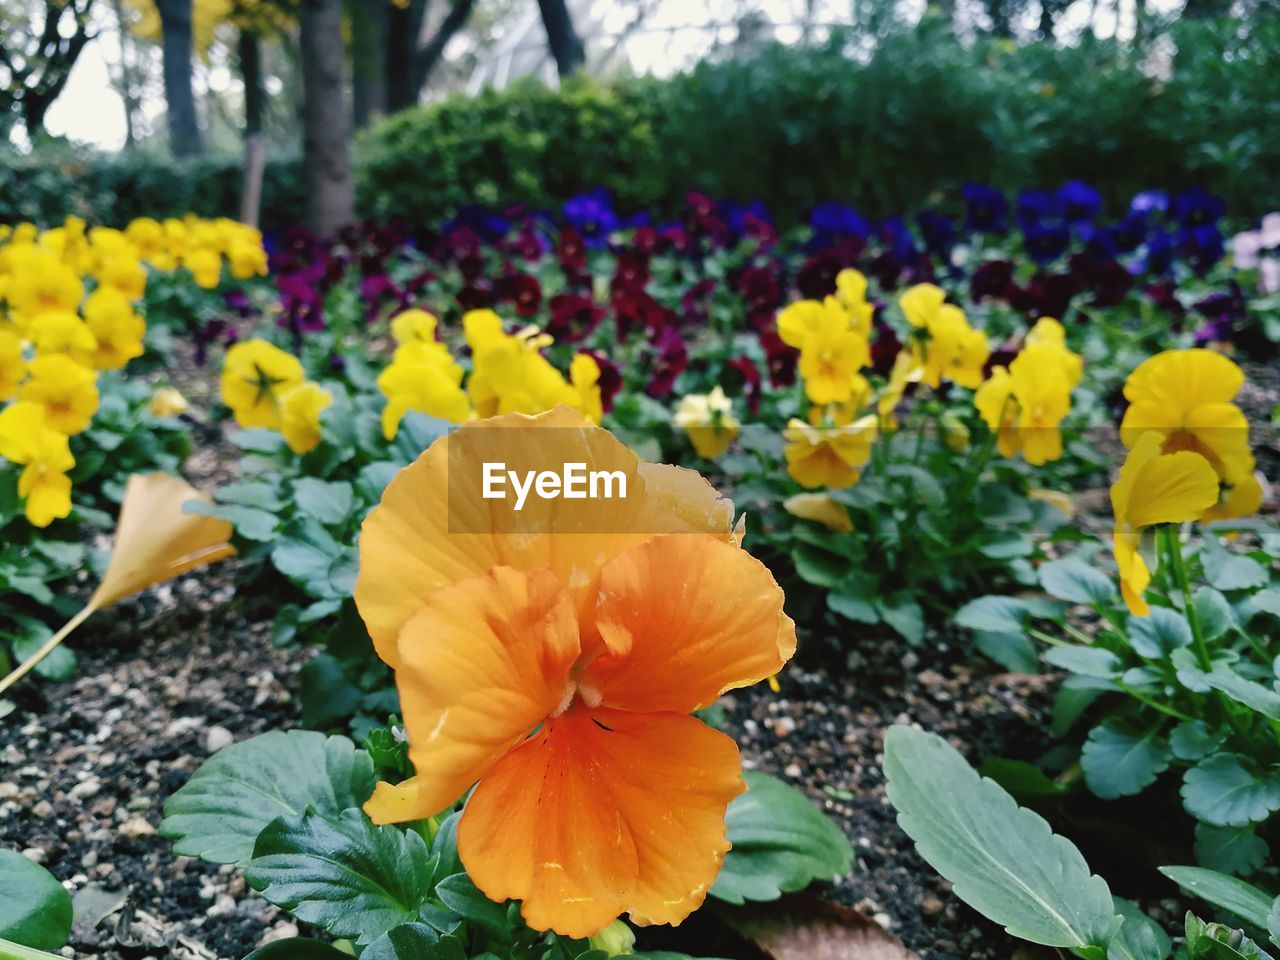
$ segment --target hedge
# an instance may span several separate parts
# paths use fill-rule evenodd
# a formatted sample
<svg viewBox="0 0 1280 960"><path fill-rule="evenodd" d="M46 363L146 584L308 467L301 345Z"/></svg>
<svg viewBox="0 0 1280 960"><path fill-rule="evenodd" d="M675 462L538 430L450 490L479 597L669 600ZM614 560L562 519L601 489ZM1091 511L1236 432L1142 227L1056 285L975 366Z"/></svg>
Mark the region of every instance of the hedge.
<svg viewBox="0 0 1280 960"><path fill-rule="evenodd" d="M1244 31L1239 21L1183 21L1145 49L1092 40L1067 48L986 40L966 45L956 42L935 20L883 37L871 56L851 57L840 35L822 49L767 46L750 58L708 62L670 80L624 79L607 84L581 77L554 91L531 81L473 98L456 97L396 114L361 137L356 152L359 209L368 217L404 217L416 225L436 224L462 204L556 206L572 194L600 184L611 190L620 209L677 210L691 187L731 200L762 200L785 221L824 199L851 202L873 217L899 213L951 196L961 183L974 179L1011 189L1081 179L1096 183L1117 204L1141 188L1204 185L1225 197L1233 214L1253 217L1280 205L1272 162L1280 153L1280 98L1273 93L1280 70L1280 20L1263 18ZM240 178L238 157L187 163L131 159L0 163L0 221L24 217L52 220L69 211L116 223L141 213L235 213ZM300 218L305 197L296 160L269 164L263 223L278 227Z"/></svg>

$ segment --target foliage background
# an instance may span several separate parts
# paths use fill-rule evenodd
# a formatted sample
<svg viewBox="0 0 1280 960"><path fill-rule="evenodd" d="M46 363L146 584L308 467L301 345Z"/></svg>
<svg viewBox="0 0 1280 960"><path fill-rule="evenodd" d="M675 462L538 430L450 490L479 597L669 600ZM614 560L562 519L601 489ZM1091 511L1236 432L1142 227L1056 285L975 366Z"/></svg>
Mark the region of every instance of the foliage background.
<svg viewBox="0 0 1280 960"><path fill-rule="evenodd" d="M877 217L916 208L972 179L1011 189L1078 178L1097 184L1117 204L1139 189L1204 184L1225 198L1233 215L1254 216L1275 206L1274 158L1280 156L1280 22L1263 17L1246 30L1235 20L1183 20L1152 42L1121 43L1085 36L1078 45L1017 44L997 37L960 43L941 21L927 18L918 27L889 32L866 57L850 59L846 37L836 36L822 48L768 45L748 57L707 62L671 79L569 80L558 92L536 82L404 110L370 129L356 147L356 173L361 214L431 226L464 203L554 205L592 185L608 187L622 209L675 210L689 188L737 201L763 200L776 214L794 217L816 202L842 199ZM234 214L238 207L240 158L212 157L181 163L136 152L116 159L41 153L29 158L4 157L0 165L0 221L35 218L50 223L71 212L105 223L122 223L137 215ZM268 164L263 224L275 228L299 220L306 196L297 160L277 157Z"/></svg>

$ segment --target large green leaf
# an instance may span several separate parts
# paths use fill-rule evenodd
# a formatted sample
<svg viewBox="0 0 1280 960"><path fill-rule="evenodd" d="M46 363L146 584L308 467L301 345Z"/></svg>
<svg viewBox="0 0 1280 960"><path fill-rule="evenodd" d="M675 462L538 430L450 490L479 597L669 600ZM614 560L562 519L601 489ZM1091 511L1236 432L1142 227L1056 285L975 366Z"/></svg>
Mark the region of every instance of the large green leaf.
<svg viewBox="0 0 1280 960"><path fill-rule="evenodd" d="M1108 960L1163 960L1171 953L1171 941L1159 925L1142 913L1137 906L1125 900L1115 898L1114 903L1117 912L1124 917L1124 923L1109 944L1107 954Z"/></svg>
<svg viewBox="0 0 1280 960"><path fill-rule="evenodd" d="M1079 560L1072 558L1065 558L1044 563L1038 570L1041 585L1052 596L1072 603L1102 606L1112 601L1117 593L1113 580L1098 570Z"/></svg>
<svg viewBox="0 0 1280 960"><path fill-rule="evenodd" d="M330 526L341 524L349 518L355 506L354 491L352 485L346 482L329 482L310 477L304 477L295 481L293 488L294 502L298 509L325 525Z"/></svg>
<svg viewBox="0 0 1280 960"><path fill-rule="evenodd" d="M1258 776L1248 768L1245 758L1230 753L1219 753L1205 759L1186 772L1181 792L1185 808L1198 819L1217 826L1240 826L1264 820L1280 808L1280 779L1273 771Z"/></svg>
<svg viewBox="0 0 1280 960"><path fill-rule="evenodd" d="M430 926L420 923L407 923L396 927L374 940L361 954L361 960L466 960L466 954L460 942L453 937L442 937Z"/></svg>
<svg viewBox="0 0 1280 960"><path fill-rule="evenodd" d="M45 869L19 853L11 850L0 850L0 938L40 950L57 950L67 941L73 919L71 897L61 884Z"/></svg>
<svg viewBox="0 0 1280 960"><path fill-rule="evenodd" d="M1248 883L1237 878L1211 870L1193 866L1165 866L1158 869L1190 894L1206 901L1260 929L1267 929L1267 920L1274 898Z"/></svg>
<svg viewBox="0 0 1280 960"><path fill-rule="evenodd" d="M1159 725L1144 731L1136 730L1117 721L1109 720L1091 730L1082 750L1081 763L1089 789L1100 798L1109 799L1136 794L1153 782L1171 764L1172 752L1167 741L1159 735Z"/></svg>
<svg viewBox="0 0 1280 960"><path fill-rule="evenodd" d="M345 953L328 944L299 937L294 937L272 942L257 949L246 956L243 960L351 960L350 954Z"/></svg>
<svg viewBox="0 0 1280 960"><path fill-rule="evenodd" d="M390 826L376 827L359 809L348 809L332 822L310 808L300 816L288 815L272 821L259 835L252 860L244 867L247 880L269 901L337 937L351 939L364 946L400 924L417 920L420 908L431 894L435 865L420 834Z"/></svg>
<svg viewBox="0 0 1280 960"><path fill-rule="evenodd" d="M1247 875L1258 871L1267 863L1270 852L1269 844L1255 833L1255 825L1237 828L1214 826L1203 822L1196 825L1194 849L1198 865L1206 868L1233 875Z"/></svg>
<svg viewBox="0 0 1280 960"><path fill-rule="evenodd" d="M251 857L258 834L279 815L300 815L308 806L332 820L344 810L361 804L371 795L375 778L370 756L343 736L327 737L315 731L274 731L224 748L199 768L188 783L166 802L160 833L176 841L175 852L217 863L243 863Z"/></svg>
<svg viewBox="0 0 1280 960"><path fill-rule="evenodd" d="M1191 629L1184 614L1162 607L1153 607L1145 617L1129 617L1127 631L1130 644L1134 651L1146 659L1161 659L1167 657L1175 650L1190 645L1193 639Z"/></svg>
<svg viewBox="0 0 1280 960"><path fill-rule="evenodd" d="M956 624L972 630L999 633L1022 633L1031 618L1031 609L1026 603L1014 597L997 595L988 595L971 600L958 610L953 619Z"/></svg>
<svg viewBox="0 0 1280 960"><path fill-rule="evenodd" d="M954 888L956 895L984 915L1005 927L1010 935L1042 945L1072 948L1106 945L1118 921L1106 882L1092 874L1075 845L1053 833L1045 819L1021 807L998 784L980 777L951 746L937 736L896 725L885 736L885 759L888 796L898 812L898 823L915 842L920 853Z"/></svg>
<svg viewBox="0 0 1280 960"><path fill-rule="evenodd" d="M749 789L730 804L726 818L728 838L733 845L710 892L713 896L731 903L774 900L784 893L800 890L816 879L828 880L851 869L853 851L842 830L819 810L803 793L778 779L759 772L748 771L743 774Z"/></svg>

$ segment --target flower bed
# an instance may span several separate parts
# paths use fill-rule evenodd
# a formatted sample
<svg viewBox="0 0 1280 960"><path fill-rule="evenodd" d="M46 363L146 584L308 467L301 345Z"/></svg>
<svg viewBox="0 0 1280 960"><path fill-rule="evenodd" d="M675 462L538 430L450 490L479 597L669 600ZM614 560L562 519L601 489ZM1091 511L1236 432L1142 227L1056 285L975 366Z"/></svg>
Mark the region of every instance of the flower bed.
<svg viewBox="0 0 1280 960"><path fill-rule="evenodd" d="M972 185L954 218L935 210L871 225L847 206L819 206L805 228L779 236L766 210L718 204L694 193L680 222L622 219L599 191L570 200L559 215L465 210L430 237L367 225L326 243L297 230L270 242L269 280L258 240L224 225L186 224L187 246L143 248L137 224L120 235L145 280L147 315L216 371L223 408L199 413L233 420L238 477L184 510L233 527L240 594L269 599L274 643L321 647L299 672L302 725L320 733L274 732L221 751L169 800L161 830L183 854L238 867L266 901L373 955L604 958L631 948L630 927L680 922L704 902L766 901L848 872L855 850L796 790L741 765L721 726L750 741L750 728L715 704L729 690L760 682L782 692L864 666L866 651L898 648L920 670L1066 671L1041 738L996 735L1017 757L981 756L985 782L924 734L890 731L886 770L902 826L961 898L1021 938L1090 955L1167 956L1162 924L1111 904L1105 885L1032 814L1008 812L1008 844L995 843L990 810L1013 811L1013 796L1066 819L1086 795L1172 803L1191 852L1160 863L1183 888L1251 922L1232 905L1246 878L1265 886L1272 799L1276 538L1267 475L1276 460L1270 424L1242 410L1248 364L1274 357L1280 314L1268 273L1274 223L1237 237L1227 262L1222 203L1203 191L1139 194L1120 218L1104 219L1096 190L1073 183L1015 199ZM90 231L77 255L74 226L5 245L17 400L7 410L9 460L29 470L38 457L12 438L41 437L39 482L87 501L95 488L58 480L70 417L93 418L89 403L36 402L42 362L84 372L100 353L129 360L135 345L90 306L118 269ZM34 479L16 487L32 557L57 553L39 523L63 510ZM571 463L621 481L626 502L570 504ZM519 497L498 503L462 483L497 458ZM1190 956L1210 956L1229 931L1187 920ZM66 301L56 322L32 310L27 276ZM955 766L953 803L941 811L930 778ZM357 884L320 868L332 857L357 865ZM841 817L844 787L828 782L822 803ZM1088 505L1118 467L1107 510ZM791 780L802 777L764 755L751 760ZM243 780L276 798L267 806L235 787ZM1009 894L1011 875L1037 892L1026 901ZM764 693L730 694L730 704L767 704ZM81 309L81 274L97 284Z"/></svg>

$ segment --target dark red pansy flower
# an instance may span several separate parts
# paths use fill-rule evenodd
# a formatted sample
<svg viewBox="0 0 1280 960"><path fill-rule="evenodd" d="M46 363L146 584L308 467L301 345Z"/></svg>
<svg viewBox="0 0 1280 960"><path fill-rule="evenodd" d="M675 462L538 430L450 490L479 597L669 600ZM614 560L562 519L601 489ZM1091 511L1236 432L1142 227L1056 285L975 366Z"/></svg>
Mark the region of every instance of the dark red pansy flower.
<svg viewBox="0 0 1280 960"><path fill-rule="evenodd" d="M730 360L728 364L731 382L730 387L735 391L740 390L745 396L749 412L756 415L759 411L761 402L762 386L762 376L758 368L748 357L740 356Z"/></svg>
<svg viewBox="0 0 1280 960"><path fill-rule="evenodd" d="M584 270L586 263L586 247L582 236L577 230L571 227L565 227L560 234L555 247L555 255L566 273Z"/></svg>
<svg viewBox="0 0 1280 960"><path fill-rule="evenodd" d="M581 341L592 333L603 319L605 311L588 296L576 293L568 292L559 294L550 299L549 303L551 314L546 330L557 342L573 343Z"/></svg>
<svg viewBox="0 0 1280 960"><path fill-rule="evenodd" d="M517 315L523 318L533 317L539 312L542 302L542 289L538 279L526 273L517 273L506 277L502 282L502 295L515 306Z"/></svg>
<svg viewBox="0 0 1280 960"><path fill-rule="evenodd" d="M688 364L688 352L683 339L673 326L666 326L661 329L653 339L653 344L657 350L650 382L646 391L649 396L659 398L669 395L679 374L685 370Z"/></svg>
<svg viewBox="0 0 1280 960"><path fill-rule="evenodd" d="M777 387L793 386L796 380L796 368L799 352L783 342L775 329L770 329L760 332L760 342L765 352L771 383Z"/></svg>
<svg viewBox="0 0 1280 960"><path fill-rule="evenodd" d="M579 352L588 355L594 359L600 370L599 386L603 411L607 413L613 409L615 399L623 384L623 378L619 367L611 360L599 351L584 350Z"/></svg>

